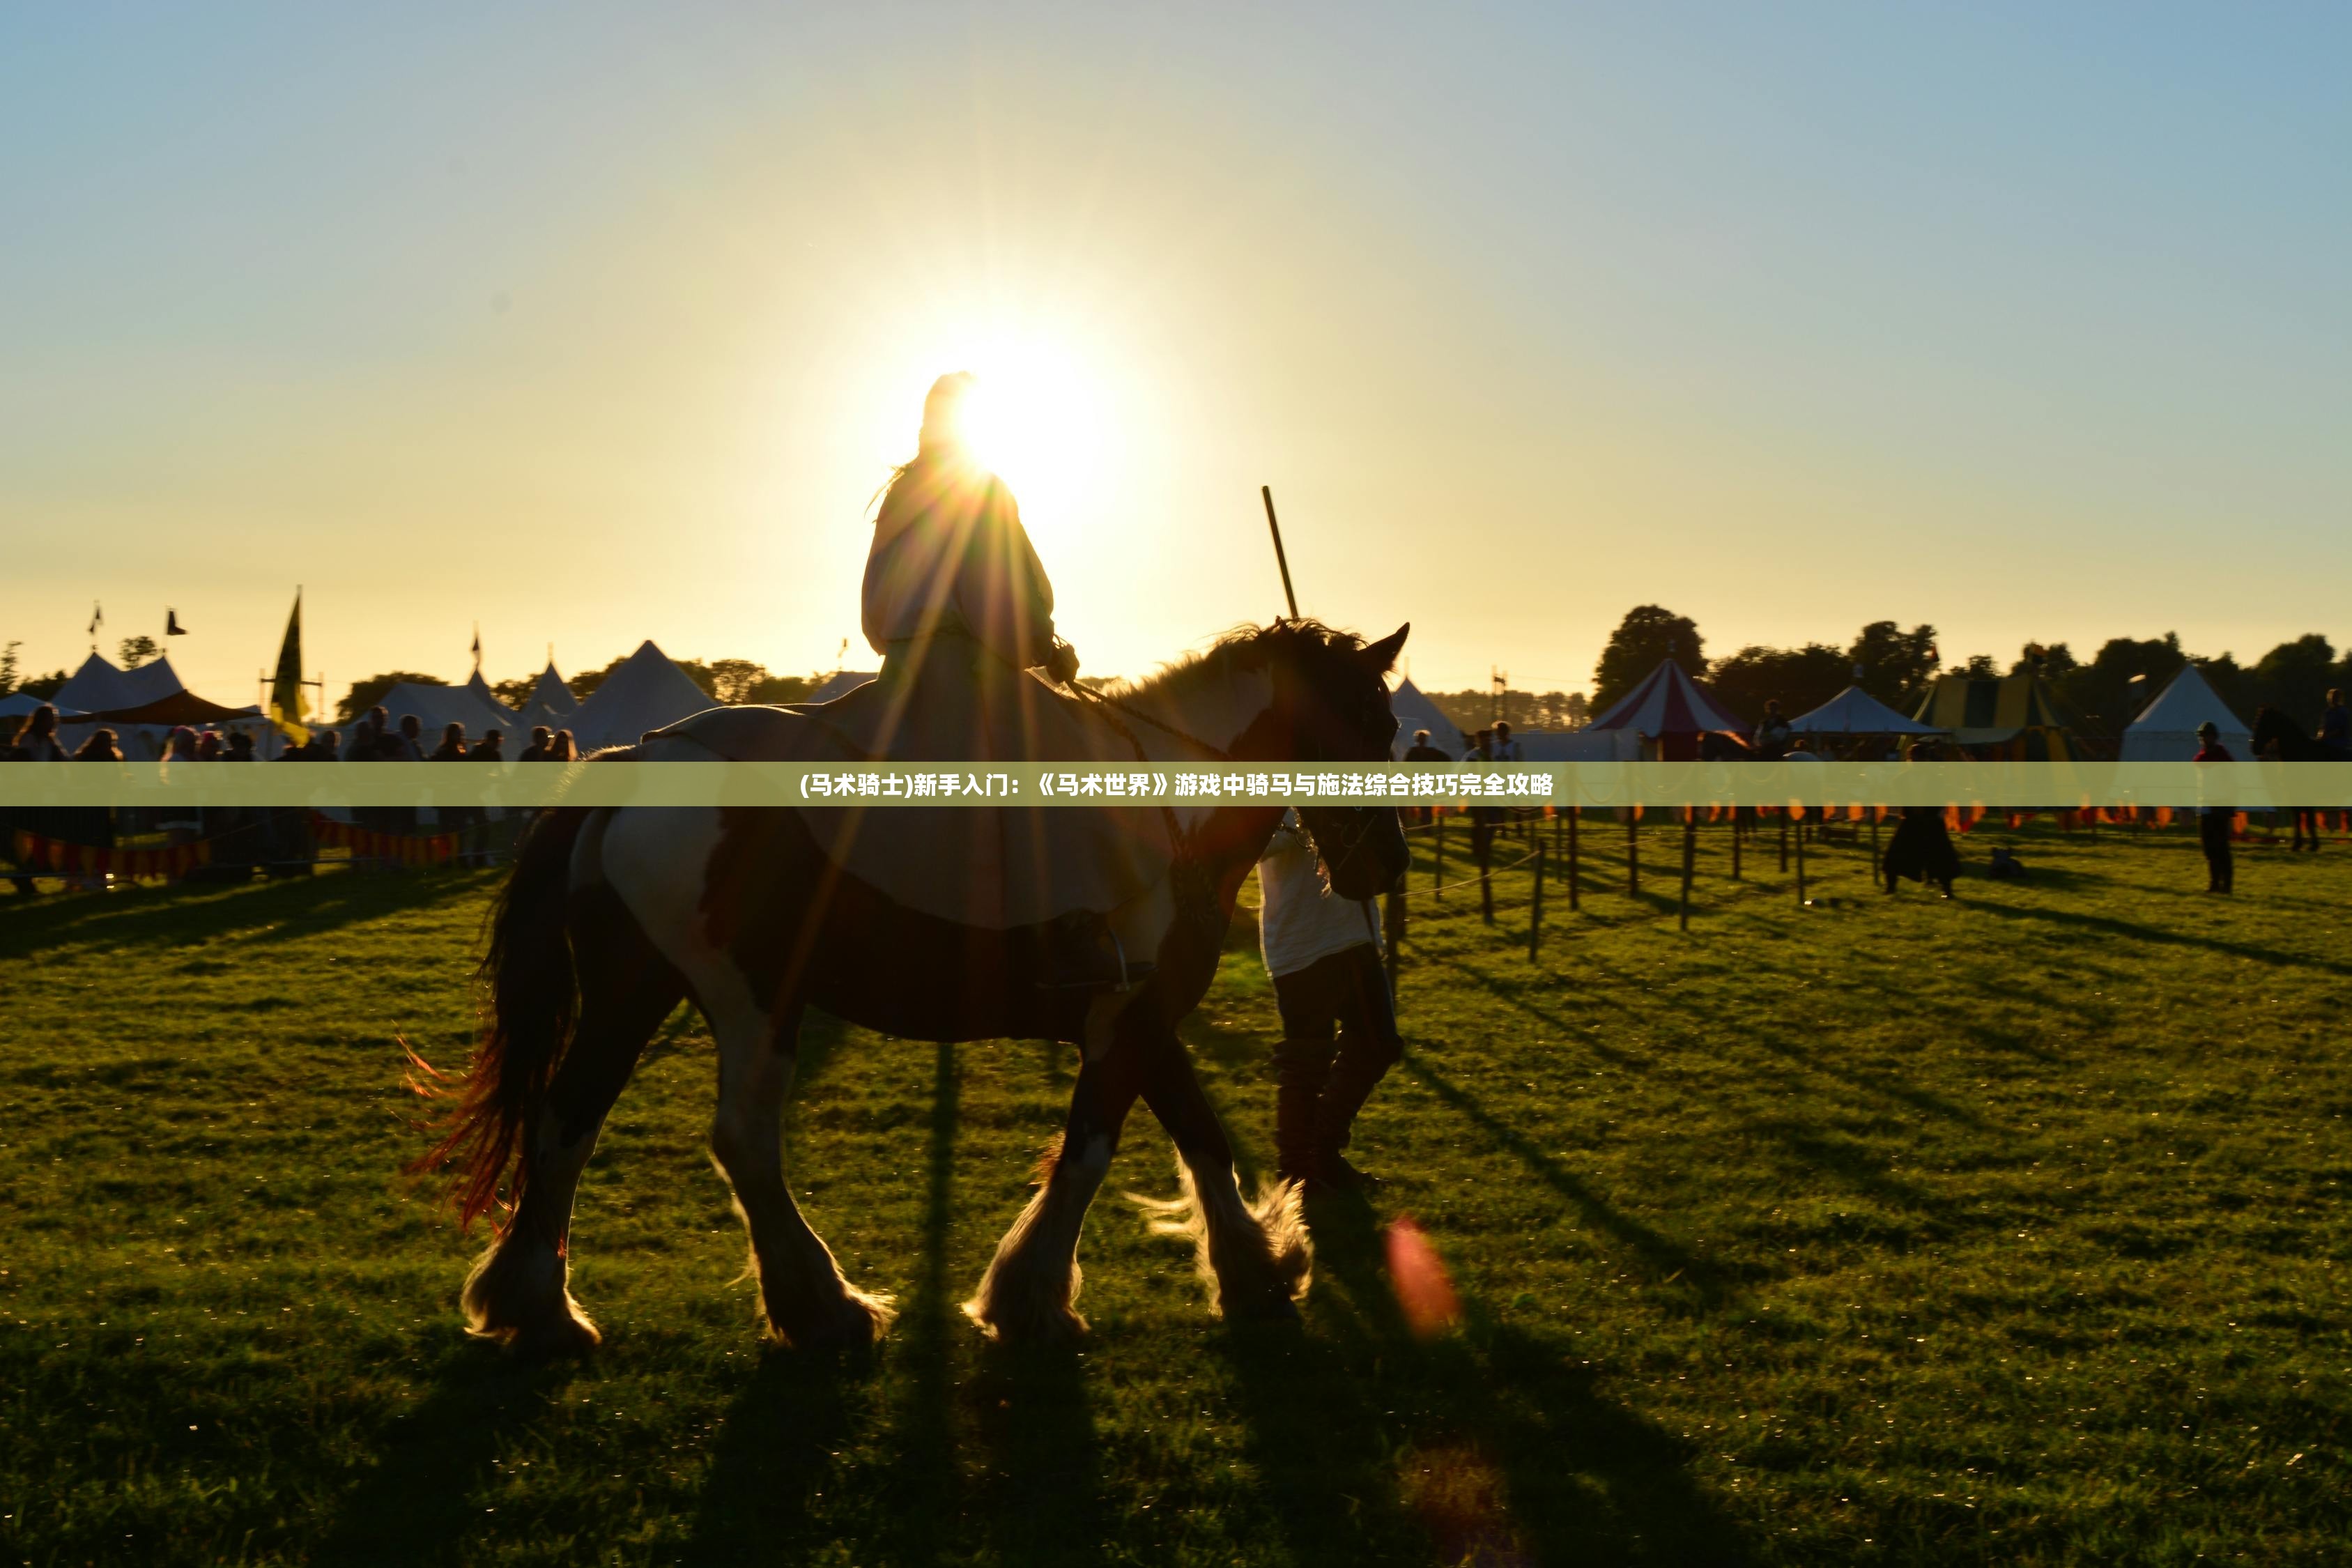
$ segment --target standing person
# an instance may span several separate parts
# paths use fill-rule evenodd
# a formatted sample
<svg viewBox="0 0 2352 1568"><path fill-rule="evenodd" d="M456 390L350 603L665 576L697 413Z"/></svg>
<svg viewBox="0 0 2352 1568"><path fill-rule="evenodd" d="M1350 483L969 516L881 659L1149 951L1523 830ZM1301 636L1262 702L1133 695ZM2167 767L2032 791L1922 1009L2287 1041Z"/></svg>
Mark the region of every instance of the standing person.
<svg viewBox="0 0 2352 1568"><path fill-rule="evenodd" d="M1403 1051L1381 963L1381 931L1370 900L1340 900L1325 884L1313 846L1292 813L1286 813L1259 863L1262 954L1275 988L1284 1037L1274 1053L1277 1075L1276 1141L1279 1175L1305 1182L1309 1194L1360 1190L1377 1184L1345 1159L1356 1115Z"/></svg>
<svg viewBox="0 0 2352 1568"><path fill-rule="evenodd" d="M2352 708L2347 708L2342 689L2330 689L2326 694L2326 707L2320 721L2316 739L2333 751L2341 758L2352 758Z"/></svg>
<svg viewBox="0 0 2352 1568"><path fill-rule="evenodd" d="M1497 720L1491 733L1490 761L1515 763L1525 761L1522 746L1514 737L1511 725L1507 720Z"/></svg>
<svg viewBox="0 0 2352 1568"><path fill-rule="evenodd" d="M27 721L22 715L0 716L0 762L27 761L27 754L17 740ZM14 864L15 847L15 831L18 825L18 809L0 805L0 852L8 856ZM37 895L39 890L32 876L13 868L6 879L17 893Z"/></svg>
<svg viewBox="0 0 2352 1568"><path fill-rule="evenodd" d="M1424 729L1415 731L1412 744L1404 753L1402 761L1412 763L1450 763L1455 760L1447 753L1431 743L1431 731ZM1414 824L1425 826L1433 820L1436 807L1429 805L1412 806Z"/></svg>
<svg viewBox="0 0 2352 1568"><path fill-rule="evenodd" d="M113 848L114 826L110 806L68 807L60 812L61 825L71 824L66 836L70 841L104 851ZM124 760L115 730L102 727L96 730L73 755L73 761L121 764ZM78 884L87 890L104 890L108 885L109 873L91 872L81 877Z"/></svg>
<svg viewBox="0 0 2352 1568"><path fill-rule="evenodd" d="M55 707L45 704L36 710L23 726L6 754L10 761L60 762L68 760L68 754L57 740L58 716ZM72 807L26 807L12 813L14 828L46 838L63 838L73 816ZM22 876L15 883L22 892L39 891L30 876Z"/></svg>
<svg viewBox="0 0 2352 1568"><path fill-rule="evenodd" d="M2209 868L2209 893L2232 894L2234 890L2234 869L2231 834L2234 822L2235 809L2230 805L2203 804L2198 809L2200 845ZM2210 721L2200 725L2196 732L2202 745L2191 760L2198 763L2234 761L2220 741L2218 726Z"/></svg>
<svg viewBox="0 0 2352 1568"><path fill-rule="evenodd" d="M566 729L556 731L549 743L545 760L565 763L579 761L579 752L572 732Z"/></svg>
<svg viewBox="0 0 2352 1568"><path fill-rule="evenodd" d="M1787 750L1790 731L1777 700L1768 700L1753 737L1753 743L1759 758L1769 760L1778 759Z"/></svg>
<svg viewBox="0 0 2352 1568"><path fill-rule="evenodd" d="M475 805L440 803L436 806L439 824L445 831L456 835L458 841L457 861L464 865L473 864L472 846L481 810ZM436 763L467 761L472 754L467 746L463 723L452 721L446 726L439 744L428 759Z"/></svg>
<svg viewBox="0 0 2352 1568"><path fill-rule="evenodd" d="M552 737L550 728L543 725L532 727L530 742L519 756L518 761L526 762L547 760L549 756L549 746Z"/></svg>
<svg viewBox="0 0 2352 1568"><path fill-rule="evenodd" d="M1502 808L1481 805L1472 805L1468 812L1472 826L1472 851L1474 862L1483 869L1487 866L1496 826L1502 816ZM1495 731L1490 728L1476 731L1473 742L1461 760L1468 763L1485 763L1494 761Z"/></svg>

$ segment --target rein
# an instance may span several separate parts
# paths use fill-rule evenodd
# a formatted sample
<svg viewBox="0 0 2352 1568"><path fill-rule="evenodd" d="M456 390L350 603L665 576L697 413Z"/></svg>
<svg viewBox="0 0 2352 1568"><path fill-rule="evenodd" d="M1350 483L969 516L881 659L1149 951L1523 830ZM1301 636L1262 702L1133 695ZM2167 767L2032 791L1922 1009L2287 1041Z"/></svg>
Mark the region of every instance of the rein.
<svg viewBox="0 0 2352 1568"><path fill-rule="evenodd" d="M1085 700L1138 720L1221 761L1231 763L1235 760L1227 751L1126 703L1092 689L1078 685L1074 681L1068 689ZM1129 744L1137 744L1129 733ZM1125 729L1113 721L1114 728ZM1139 760L1143 760L1139 744Z"/></svg>

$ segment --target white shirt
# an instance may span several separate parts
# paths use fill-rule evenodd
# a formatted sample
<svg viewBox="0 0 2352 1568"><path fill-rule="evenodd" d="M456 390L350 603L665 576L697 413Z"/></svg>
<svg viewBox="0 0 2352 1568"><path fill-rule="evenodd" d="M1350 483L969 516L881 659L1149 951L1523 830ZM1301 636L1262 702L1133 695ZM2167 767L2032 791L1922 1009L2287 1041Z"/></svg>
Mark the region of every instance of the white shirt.
<svg viewBox="0 0 2352 1568"><path fill-rule="evenodd" d="M1524 760L1523 751L1518 741L1515 737L1507 741L1498 740L1492 744L1492 760L1497 762L1520 762Z"/></svg>
<svg viewBox="0 0 2352 1568"><path fill-rule="evenodd" d="M1304 969L1321 959L1362 944L1381 948L1380 926L1370 900L1349 900L1331 893L1319 870L1316 856L1291 813L1276 830L1257 867L1262 891L1261 951L1269 974L1277 978Z"/></svg>

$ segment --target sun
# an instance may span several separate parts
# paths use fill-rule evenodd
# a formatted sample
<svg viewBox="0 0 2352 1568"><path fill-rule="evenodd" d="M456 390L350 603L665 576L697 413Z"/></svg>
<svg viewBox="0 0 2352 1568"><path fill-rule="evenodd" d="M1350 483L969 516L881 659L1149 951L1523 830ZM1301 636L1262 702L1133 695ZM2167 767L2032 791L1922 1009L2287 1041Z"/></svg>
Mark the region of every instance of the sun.
<svg viewBox="0 0 2352 1568"><path fill-rule="evenodd" d="M1013 491L1031 531L1056 532L1071 517L1104 505L1103 488L1114 473L1120 442L1117 391L1108 375L1053 339L1025 334L997 336L966 346L961 354L938 360L939 372L967 370L976 378L961 417L964 437L978 460L1003 479Z"/></svg>

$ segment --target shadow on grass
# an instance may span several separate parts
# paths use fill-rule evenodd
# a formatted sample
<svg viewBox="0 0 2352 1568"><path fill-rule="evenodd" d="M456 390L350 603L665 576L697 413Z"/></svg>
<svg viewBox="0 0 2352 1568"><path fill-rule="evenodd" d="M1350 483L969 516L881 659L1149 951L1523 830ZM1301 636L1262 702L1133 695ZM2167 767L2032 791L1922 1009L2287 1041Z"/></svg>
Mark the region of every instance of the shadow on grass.
<svg viewBox="0 0 2352 1568"><path fill-rule="evenodd" d="M478 1494L506 1438L543 1420L576 1370L569 1363L521 1363L487 1343L468 1342L447 1354L433 1377L432 1390L416 1408L390 1426L376 1467L343 1499L313 1560L322 1563L410 1563L448 1557L486 1519Z"/></svg>
<svg viewBox="0 0 2352 1568"><path fill-rule="evenodd" d="M2139 942L2190 948L2236 957L2276 967L2308 970L2338 976L2352 976L2352 963L2327 961L2137 922L2111 916L2034 907L1979 901L1971 906L1978 911L2005 920L2043 921L2085 933L2095 933Z"/></svg>
<svg viewBox="0 0 2352 1568"><path fill-rule="evenodd" d="M1531 1334L1475 1320L1467 1330L1424 1343L1403 1322L1384 1269L1381 1230L1368 1207L1345 1199L1316 1205L1311 1215L1325 1286L1312 1336L1237 1329L1226 1336L1224 1354L1236 1377L1255 1463L1266 1474L1273 1510L1293 1561L1303 1564L1618 1562L1738 1565L1754 1553L1688 1474L1689 1447L1596 1394L1591 1375Z"/></svg>
<svg viewBox="0 0 2352 1568"><path fill-rule="evenodd" d="M905 1380L889 1410L889 1451L877 1468L841 1477L838 1457L853 1441L873 1403L861 1387L866 1362L778 1349L766 1352L753 1382L734 1400L721 1428L683 1561L715 1563L802 1561L835 1540L840 1521L813 1517L827 1476L835 1477L835 1490L872 1489L870 1544L889 1561L934 1562L949 1551L961 1512L953 1426L952 1336L961 1321L950 1299L948 1252L961 1093L956 1046L937 1046L919 1270L897 1323L880 1351Z"/></svg>
<svg viewBox="0 0 2352 1568"><path fill-rule="evenodd" d="M345 926L482 894L499 873L435 871L375 875L341 871L236 887L193 884L159 888L139 887L110 893L68 893L0 900L0 959L16 958L77 942L154 950L159 957L174 948L209 942L226 935L238 944L284 943L331 931Z"/></svg>
<svg viewBox="0 0 2352 1568"><path fill-rule="evenodd" d="M1706 1308L1719 1306L1737 1292L1738 1283L1715 1264L1620 1211L1591 1189L1584 1181L1434 1068L1423 1054L1408 1048L1400 1066L1445 1104L1472 1121L1502 1151L1519 1160L1535 1175L1572 1202L1589 1223L1597 1226L1633 1251L1657 1281L1678 1280Z"/></svg>

